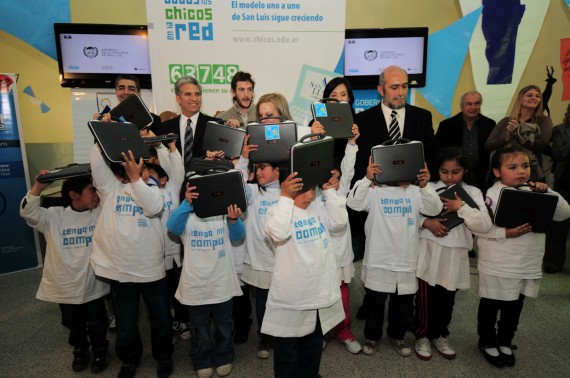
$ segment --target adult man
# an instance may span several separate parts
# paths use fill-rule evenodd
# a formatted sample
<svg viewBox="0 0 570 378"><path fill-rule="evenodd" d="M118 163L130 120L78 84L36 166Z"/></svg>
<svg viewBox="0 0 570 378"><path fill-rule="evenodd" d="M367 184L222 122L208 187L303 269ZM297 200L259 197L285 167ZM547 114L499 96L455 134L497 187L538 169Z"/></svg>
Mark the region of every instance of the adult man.
<svg viewBox="0 0 570 378"><path fill-rule="evenodd" d="M181 111L181 115L164 122L152 130L157 135L172 133L180 135L180 137L176 142L177 148L182 155L185 166L185 171L188 171L189 160L193 156L198 157L203 156L202 145L203 138L207 122L212 121L222 122L220 119L208 116L200 112L202 101L202 88L196 79L190 76L183 76L176 81L174 88L176 99Z"/></svg>
<svg viewBox="0 0 570 378"><path fill-rule="evenodd" d="M250 73L238 71L231 80L231 93L234 106L225 111L219 113L215 116L225 121L229 125L233 127L245 127L250 122L257 121L256 108L253 103L255 83Z"/></svg>
<svg viewBox="0 0 570 378"><path fill-rule="evenodd" d="M474 180L473 184L483 190L485 183L485 179L489 166L490 153L486 151L484 147L485 143L496 124L495 121L481 114L482 97L480 93L476 91L470 91L465 93L461 96L460 103L461 112L452 117L441 122L437 131L436 136L442 148L453 146L461 147L467 155L471 164L472 179Z"/></svg>

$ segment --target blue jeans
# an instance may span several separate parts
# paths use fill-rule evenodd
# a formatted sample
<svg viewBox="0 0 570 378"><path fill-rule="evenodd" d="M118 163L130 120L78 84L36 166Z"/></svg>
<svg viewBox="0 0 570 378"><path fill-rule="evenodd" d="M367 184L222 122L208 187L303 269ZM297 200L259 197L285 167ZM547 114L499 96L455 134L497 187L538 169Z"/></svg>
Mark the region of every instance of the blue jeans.
<svg viewBox="0 0 570 378"><path fill-rule="evenodd" d="M116 354L123 363L139 363L142 356L143 346L138 326L138 317L140 297L142 296L147 308L151 325L151 333L152 355L158 361L171 360L173 351L171 321L167 280L166 277L157 281L145 283L122 283L115 281L111 281L111 286L116 324Z"/></svg>
<svg viewBox="0 0 570 378"><path fill-rule="evenodd" d="M233 299L222 303L207 305L189 306L190 320L191 344L191 350L190 354L193 366L196 371L203 369L224 365L233 362L235 354L231 338L233 329L233 322L232 313ZM215 332L213 336L210 331L210 325L213 317L215 328Z"/></svg>

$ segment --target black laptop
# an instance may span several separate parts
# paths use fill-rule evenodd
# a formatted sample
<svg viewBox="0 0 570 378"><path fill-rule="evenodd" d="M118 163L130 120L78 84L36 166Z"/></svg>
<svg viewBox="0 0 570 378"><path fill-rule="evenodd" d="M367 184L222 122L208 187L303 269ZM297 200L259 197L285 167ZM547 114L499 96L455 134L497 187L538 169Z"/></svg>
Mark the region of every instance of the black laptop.
<svg viewBox="0 0 570 378"><path fill-rule="evenodd" d="M131 123L106 122L96 121L89 121L88 126L100 147L105 157L111 162L119 163L124 161L121 152L127 153L131 150L137 162L142 157L144 161L150 159L150 153L144 141L139 132L138 127Z"/></svg>
<svg viewBox="0 0 570 378"><path fill-rule="evenodd" d="M352 127L354 123L351 107L349 103L343 102L319 102L311 104L311 108L313 115L313 119L320 122L323 126L325 130L325 135L337 139L349 139L353 138Z"/></svg>
<svg viewBox="0 0 570 378"><path fill-rule="evenodd" d="M141 130L151 125L153 121L153 118L147 107L139 96L134 92L110 111L112 120L120 122L129 122L134 124Z"/></svg>
<svg viewBox="0 0 570 378"><path fill-rule="evenodd" d="M231 205L236 204L244 213L247 209L247 203L245 195L244 185L241 172L236 170L226 172L214 173L201 176L195 175L188 179L190 186L196 186L196 191L200 196L192 201L196 216L203 218L227 214L227 208Z"/></svg>
<svg viewBox="0 0 570 378"><path fill-rule="evenodd" d="M324 184L330 179L332 170L334 166L334 139L330 137L323 137L318 134L309 134L301 138L298 144L292 145L290 164L291 172L297 172L303 183L303 190L307 190L313 187ZM320 138L316 140L308 140L313 137Z"/></svg>
<svg viewBox="0 0 570 378"><path fill-rule="evenodd" d="M171 141L179 138L178 134L169 133L171 134L155 135L156 136L143 137L144 142L147 144L151 144L161 142L169 142Z"/></svg>
<svg viewBox="0 0 570 378"><path fill-rule="evenodd" d="M38 181L42 183L50 183L58 180L72 178L82 177L91 175L91 170L90 163L84 163L80 164L74 163L67 166L56 168L48 173L38 176Z"/></svg>
<svg viewBox="0 0 570 378"><path fill-rule="evenodd" d="M503 188L500 193L494 217L494 222L496 226L508 228L514 228L526 223L530 224L534 233L544 233L549 230L558 201L558 196L550 193L541 193L524 190L519 190L512 188Z"/></svg>
<svg viewBox="0 0 570 378"><path fill-rule="evenodd" d="M282 162L289 161L290 157L290 149L297 141L297 128L295 122L287 121L286 122L267 124L259 124L253 123L247 125L247 133L250 134L248 143L259 146L257 150L250 152L249 158L252 163L275 162Z"/></svg>
<svg viewBox="0 0 570 378"><path fill-rule="evenodd" d="M401 139L400 140L388 141L383 144L372 147L371 152L373 162L380 164L381 173L375 175L375 180L377 184L392 184L409 181L415 182L420 169L424 168L424 159L423 144L419 141L409 141Z"/></svg>
<svg viewBox="0 0 570 378"><path fill-rule="evenodd" d="M461 199L463 201L472 208L479 209L478 205L476 203L461 185L452 185L446 188L441 188L437 191L439 196L447 199L455 200L455 194L457 194ZM446 218L446 221L442 223L449 229L453 229L453 228L458 226L464 222L463 218L458 216L457 212L449 212L445 214L437 216L437 218Z"/></svg>
<svg viewBox="0 0 570 378"><path fill-rule="evenodd" d="M245 134L245 130L239 128L235 128L218 123L214 121L209 121L206 126L203 139L202 146L203 153L206 154L206 151L224 151L224 156L229 159L237 157L241 154Z"/></svg>

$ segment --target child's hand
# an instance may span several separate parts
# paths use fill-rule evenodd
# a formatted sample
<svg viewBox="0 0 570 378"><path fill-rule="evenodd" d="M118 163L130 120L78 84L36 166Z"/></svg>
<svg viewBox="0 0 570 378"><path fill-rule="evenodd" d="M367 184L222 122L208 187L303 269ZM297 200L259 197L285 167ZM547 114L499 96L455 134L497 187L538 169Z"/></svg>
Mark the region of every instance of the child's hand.
<svg viewBox="0 0 570 378"><path fill-rule="evenodd" d="M242 150L242 157L249 159L249 155L251 151L257 151L258 149L258 145L248 144L249 139L250 135L248 134L246 134L244 140L244 142Z"/></svg>
<svg viewBox="0 0 570 378"><path fill-rule="evenodd" d="M339 180L340 174L339 170L333 169L331 172L331 176L329 180L324 184L322 185L322 189L324 190L333 189L338 190L338 189L340 182Z"/></svg>
<svg viewBox="0 0 570 378"><path fill-rule="evenodd" d="M128 150L128 156L123 151L121 154L124 160L121 164L125 169L125 171L131 183L137 182L140 178L142 168L144 163L142 158L140 158L138 163L137 163L131 150Z"/></svg>
<svg viewBox="0 0 570 378"><path fill-rule="evenodd" d="M325 132L324 126L318 121L315 121L311 126L311 133L322 134L326 133Z"/></svg>
<svg viewBox="0 0 570 378"><path fill-rule="evenodd" d="M549 188L547 184L542 182L529 182L529 186L530 186L532 191L536 192L540 192L542 193L547 192L548 188Z"/></svg>
<svg viewBox="0 0 570 378"><path fill-rule="evenodd" d="M208 160L212 160L223 159L225 155L224 151L209 151L209 149L206 153L205 159Z"/></svg>
<svg viewBox="0 0 570 378"><path fill-rule="evenodd" d="M532 228L529 223L526 223L522 225L514 228L506 228L506 238L515 238L530 232L532 232Z"/></svg>
<svg viewBox="0 0 570 378"><path fill-rule="evenodd" d="M443 237L447 236L449 231L447 227L442 223L448 219L444 218L427 218L424 222L422 227L426 228L431 231L434 236L439 237Z"/></svg>
<svg viewBox="0 0 570 378"><path fill-rule="evenodd" d="M456 212L461 208L463 204L463 200L456 194L458 193L454 193L455 199L453 200L446 198L440 197L441 200L443 204L443 210L447 212Z"/></svg>
<svg viewBox="0 0 570 378"><path fill-rule="evenodd" d="M197 187L195 186L190 186L190 183L187 183L186 185L185 200L190 204L192 204L192 201L197 198L199 197L199 193L195 191Z"/></svg>
<svg viewBox="0 0 570 378"><path fill-rule="evenodd" d="M430 179L430 173L427 167L427 165L424 161L424 168L420 169L419 173L417 177L419 182L419 186L422 188L425 188Z"/></svg>
<svg viewBox="0 0 570 378"><path fill-rule="evenodd" d="M49 183L42 183L37 180L40 176L50 172L49 170L45 169L39 172L35 177L35 181L33 186L30 191L30 194L35 196L39 196L44 188L51 184Z"/></svg>
<svg viewBox="0 0 570 378"><path fill-rule="evenodd" d="M294 199L294 196L303 188L302 179L297 177L298 172L293 172L282 182L281 187L281 195L289 198Z"/></svg>
<svg viewBox="0 0 570 378"><path fill-rule="evenodd" d="M177 150L176 145L176 143L177 139L172 139L174 140L170 140L167 144L170 153L171 152L175 152ZM167 135L173 135L178 136L178 135L174 133L170 133Z"/></svg>
<svg viewBox="0 0 570 378"><path fill-rule="evenodd" d="M348 140L348 144L355 144L356 142L356 141L360 135L359 129L357 125L355 124L353 124L351 129L352 133L354 136L353 138Z"/></svg>
<svg viewBox="0 0 570 378"><path fill-rule="evenodd" d="M373 163L372 158L370 155L369 160L369 164L368 164L366 176L369 180L374 181L374 175L376 174L380 174L381 172L379 163Z"/></svg>
<svg viewBox="0 0 570 378"><path fill-rule="evenodd" d="M112 122L111 115L110 113L106 113L102 115L99 113L95 113L92 118L93 120L97 120L103 122ZM101 119L98 118L101 117Z"/></svg>
<svg viewBox="0 0 570 378"><path fill-rule="evenodd" d="M228 213L227 217L228 223L232 224L236 222L238 218L242 215L242 212L240 208L235 204L228 206Z"/></svg>

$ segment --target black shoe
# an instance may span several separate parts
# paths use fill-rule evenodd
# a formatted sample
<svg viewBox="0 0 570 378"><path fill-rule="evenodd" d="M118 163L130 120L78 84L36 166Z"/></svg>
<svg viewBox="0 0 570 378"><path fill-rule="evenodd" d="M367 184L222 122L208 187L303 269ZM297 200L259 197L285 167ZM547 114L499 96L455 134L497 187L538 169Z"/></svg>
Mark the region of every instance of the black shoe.
<svg viewBox="0 0 570 378"><path fill-rule="evenodd" d="M479 344L479 348L485 358L489 363L498 368L502 368L504 366L504 362L502 358L500 352L498 356L492 356L491 354L487 353L485 349L490 347Z"/></svg>
<svg viewBox="0 0 570 378"><path fill-rule="evenodd" d="M162 361L158 361L157 373L157 377L160 378L166 378L170 376L172 374L173 370L173 364L172 360L160 360Z"/></svg>
<svg viewBox="0 0 570 378"><path fill-rule="evenodd" d="M499 348L499 354L502 361L505 366L512 367L515 365L515 357L511 347L511 355L503 353Z"/></svg>
<svg viewBox="0 0 570 378"><path fill-rule="evenodd" d="M119 378L132 378L136 375L137 364L133 363L123 363L119 372L118 377Z"/></svg>
<svg viewBox="0 0 570 378"><path fill-rule="evenodd" d="M108 367L109 360L108 347L102 347L100 348L93 348L94 358L91 365L91 371L94 373L99 373L103 371Z"/></svg>
<svg viewBox="0 0 570 378"><path fill-rule="evenodd" d="M89 365L90 356L88 347L86 348L76 347L73 352L74 358L72 363L72 367L73 371L78 372L85 370Z"/></svg>

